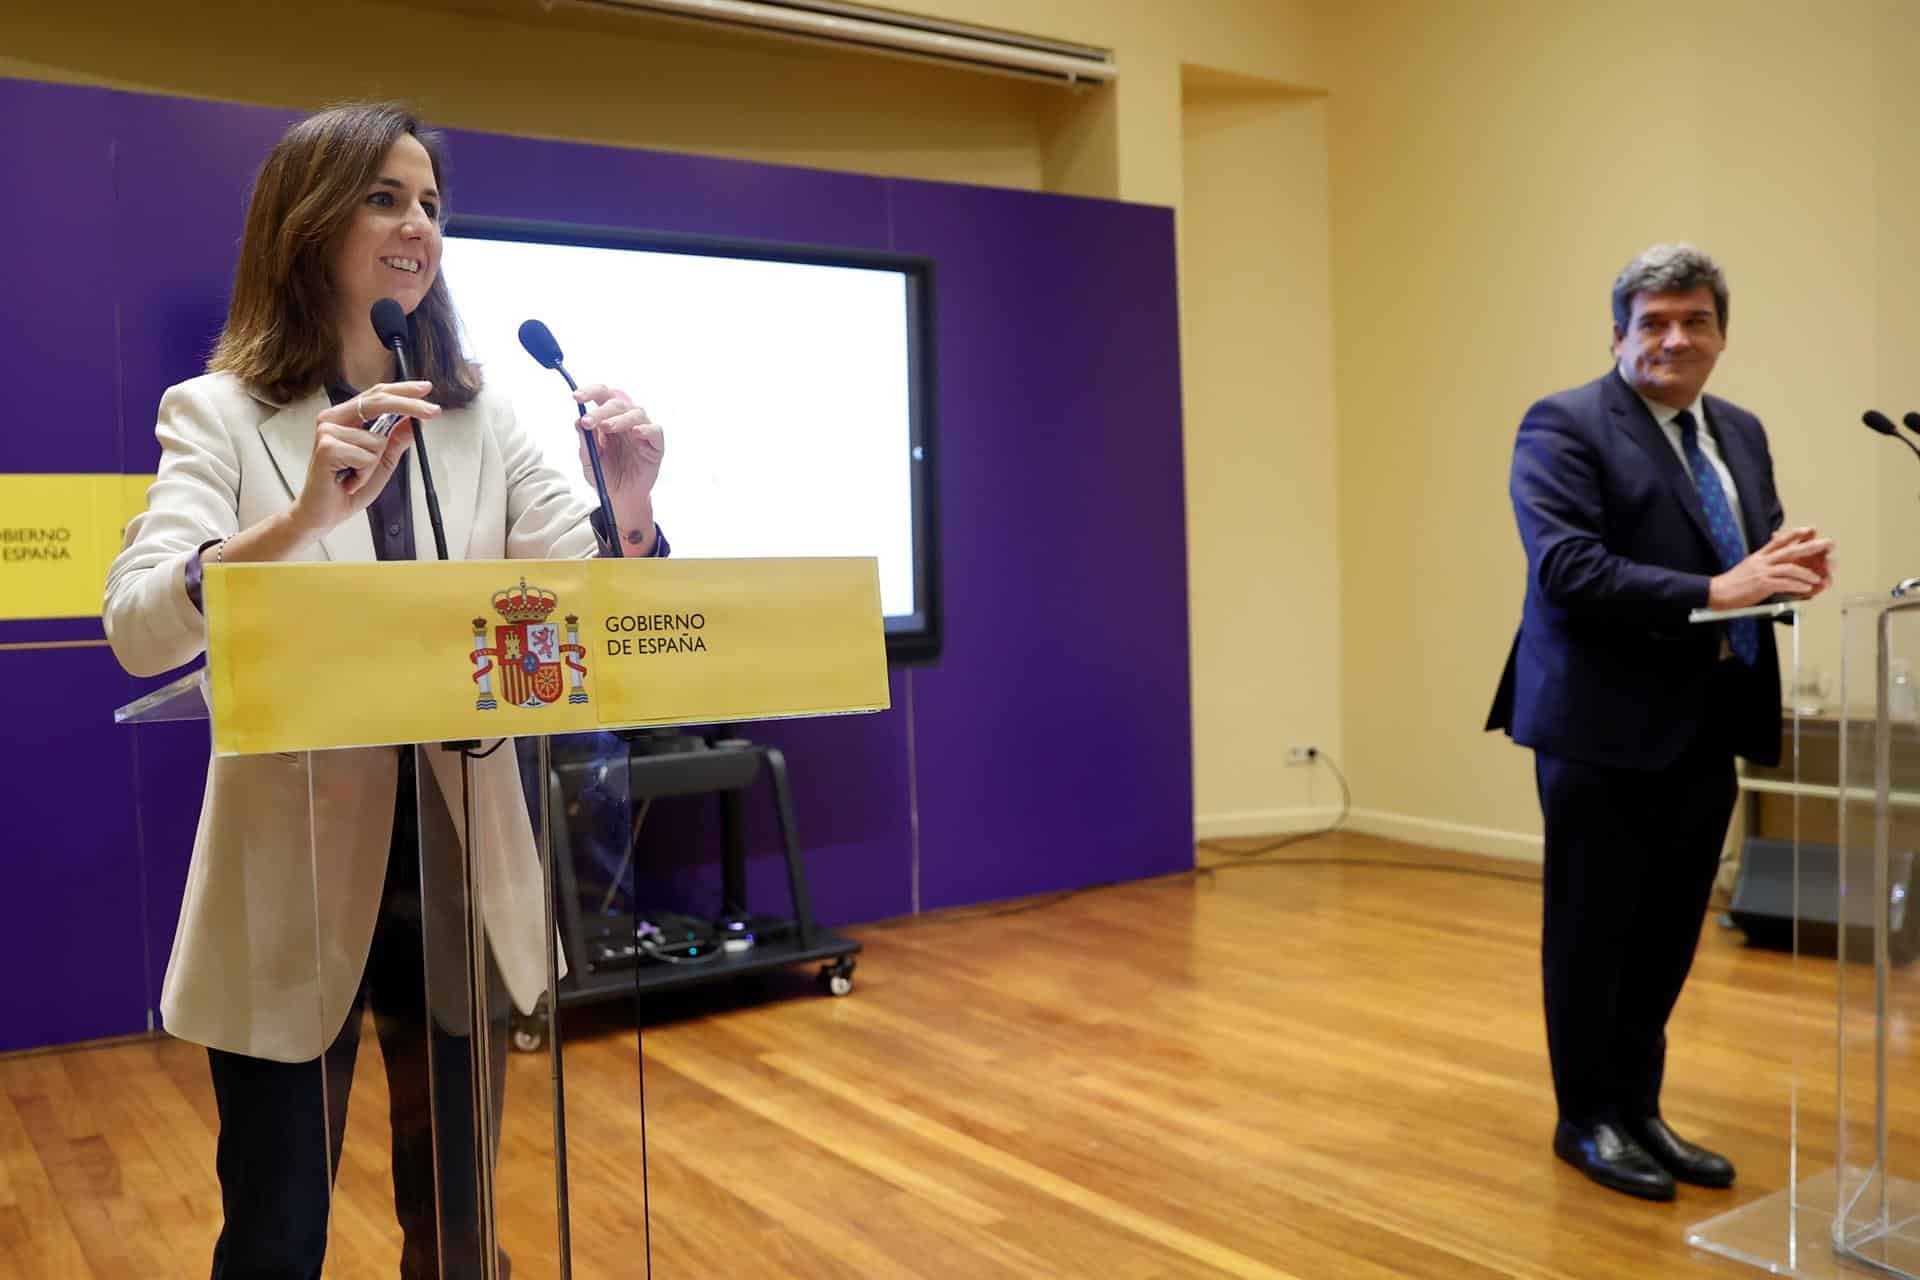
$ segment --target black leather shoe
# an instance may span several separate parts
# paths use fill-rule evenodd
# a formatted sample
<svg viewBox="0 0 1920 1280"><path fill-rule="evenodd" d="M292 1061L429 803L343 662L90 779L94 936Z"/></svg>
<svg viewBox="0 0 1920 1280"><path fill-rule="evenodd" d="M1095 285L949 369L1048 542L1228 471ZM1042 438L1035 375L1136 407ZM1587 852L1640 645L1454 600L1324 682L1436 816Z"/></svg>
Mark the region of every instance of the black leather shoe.
<svg viewBox="0 0 1920 1280"><path fill-rule="evenodd" d="M1676 1194L1674 1177L1619 1127L1602 1123L1584 1129L1561 1120L1557 1125L1553 1143L1555 1154L1594 1181L1606 1187L1649 1200L1672 1200Z"/></svg>
<svg viewBox="0 0 1920 1280"><path fill-rule="evenodd" d="M1735 1168L1727 1158L1680 1138L1657 1115L1643 1120L1622 1125L1623 1129L1677 1181L1710 1188L1730 1187L1735 1179Z"/></svg>

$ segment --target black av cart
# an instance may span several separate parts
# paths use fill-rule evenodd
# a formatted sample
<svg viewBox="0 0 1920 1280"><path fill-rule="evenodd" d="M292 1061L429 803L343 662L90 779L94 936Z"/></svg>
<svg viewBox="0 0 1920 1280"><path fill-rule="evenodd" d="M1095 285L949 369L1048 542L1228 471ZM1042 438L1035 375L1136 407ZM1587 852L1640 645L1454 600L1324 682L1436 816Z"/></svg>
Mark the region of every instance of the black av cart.
<svg viewBox="0 0 1920 1280"><path fill-rule="evenodd" d="M554 863L555 919L569 970L556 987L561 1007L703 984L800 964L820 963L819 982L834 997L850 994L860 942L821 927L814 919L795 821L786 761L780 749L741 738L727 727L706 735L672 730L632 730L618 734L626 749L575 757L557 741L545 785ZM721 893L715 916L693 911L650 911L629 897L622 910L610 910L623 873L633 877L646 815L655 799L711 794L718 807L721 853ZM787 872L789 898L785 914L753 914L746 899L745 798L764 778L779 829ZM594 888L581 880L581 824L569 820L590 788L597 788L603 803L629 806L621 868L613 873L598 911L582 898ZM546 1020L514 1012L514 1047L531 1052L545 1046ZM624 779L607 775L624 768Z"/></svg>

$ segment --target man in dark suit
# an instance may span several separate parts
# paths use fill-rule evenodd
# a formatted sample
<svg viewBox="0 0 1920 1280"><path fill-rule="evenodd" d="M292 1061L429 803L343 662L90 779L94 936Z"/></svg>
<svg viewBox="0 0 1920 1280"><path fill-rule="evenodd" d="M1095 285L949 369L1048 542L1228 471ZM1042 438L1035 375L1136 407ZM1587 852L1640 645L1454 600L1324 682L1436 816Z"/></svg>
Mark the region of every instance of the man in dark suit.
<svg viewBox="0 0 1920 1280"><path fill-rule="evenodd" d="M1626 266L1612 287L1614 369L1595 381L1534 403L1520 424L1509 485L1529 570L1523 617L1487 726L1534 750L1545 837L1542 964L1549 1049L1559 1114L1553 1151L1596 1182L1647 1199L1672 1199L1676 1180L1724 1188L1735 1179L1729 1160L1677 1136L1660 1116L1666 1023L1691 966L1736 794L1734 755L1773 764L1780 756L1780 681L1772 628L1755 619L1690 625L1692 609L1740 609L1781 597L1810 598L1828 587L1831 543L1806 528L1784 529L1765 433L1753 414L1702 391L1725 344L1729 291L1709 257L1685 245L1652 247Z"/></svg>

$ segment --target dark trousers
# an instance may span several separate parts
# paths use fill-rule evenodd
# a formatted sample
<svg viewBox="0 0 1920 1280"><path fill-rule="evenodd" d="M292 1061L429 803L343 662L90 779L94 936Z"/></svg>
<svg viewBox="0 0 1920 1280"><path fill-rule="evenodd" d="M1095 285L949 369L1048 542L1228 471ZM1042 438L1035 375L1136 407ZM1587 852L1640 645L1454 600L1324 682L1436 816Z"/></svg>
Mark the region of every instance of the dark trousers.
<svg viewBox="0 0 1920 1280"><path fill-rule="evenodd" d="M1547 1032L1560 1118L1582 1126L1657 1116L1664 1071L1667 1022L1689 972L1711 894L1737 789L1732 752L1711 730L1678 763L1660 772L1612 769L1536 752L1536 778L1546 828L1542 962Z"/></svg>
<svg viewBox="0 0 1920 1280"><path fill-rule="evenodd" d="M410 752L404 752L394 837L380 910L362 986L340 1032L318 1060L288 1064L209 1049L220 1128L216 1161L225 1221L213 1255L212 1280L318 1280L325 1257L332 1185L339 1162L364 1010L371 1009L389 1086L394 1202L404 1241L400 1272L404 1280L441 1280L441 1225L445 1226L445 1278L480 1275L472 1134L471 1039L441 1031L429 1014L426 997L418 841ZM497 1025L491 1041L494 1131L498 1133L504 1091L505 1027ZM436 1180L434 1123L439 1121L439 1176Z"/></svg>

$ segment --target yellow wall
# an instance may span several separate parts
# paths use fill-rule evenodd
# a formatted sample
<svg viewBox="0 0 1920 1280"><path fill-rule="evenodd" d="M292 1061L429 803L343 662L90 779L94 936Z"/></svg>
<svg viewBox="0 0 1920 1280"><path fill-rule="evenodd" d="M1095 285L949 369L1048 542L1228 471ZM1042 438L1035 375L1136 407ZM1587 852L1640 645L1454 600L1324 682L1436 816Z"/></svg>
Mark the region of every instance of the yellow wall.
<svg viewBox="0 0 1920 1280"><path fill-rule="evenodd" d="M1920 48L1920 7L1907 0L1875 0L1873 6L1873 60L1870 64L1874 111L1876 251L1875 331L1878 341L1879 365L1874 402L1895 417L1920 407L1920 251L1920 156L1914 149L1920 134L1920 101L1913 89L1912 60ZM1898 454L1905 452L1887 440L1877 488L1877 558L1867 582L1878 585L1920 575L1920 470Z"/></svg>
<svg viewBox="0 0 1920 1280"><path fill-rule="evenodd" d="M153 6L120 0L70 6L29 1L0 9L0 72L296 108L353 97L406 97L437 123L539 136L642 146L813 166L1031 188L1041 185L1044 109L1062 94L1037 84L766 40L733 38L675 23L542 13L532 1L471 14L351 0L325 6L277 6L215 0L171 8L164 22L153 21ZM431 47L419 57L406 50L416 37Z"/></svg>
<svg viewBox="0 0 1920 1280"><path fill-rule="evenodd" d="M1182 292L1194 701L1196 806L1201 836L1248 835L1321 826L1333 818L1338 795L1330 775L1319 768L1282 768L1276 759L1288 744L1314 745L1342 762L1339 575L1327 209L1326 100L1320 95L1278 90L1190 68L1185 78Z"/></svg>
<svg viewBox="0 0 1920 1280"><path fill-rule="evenodd" d="M663 148L872 173L1037 187L1177 206L1180 186L1180 66L1189 62L1287 84L1311 84L1317 75L1307 0L921 0L901 8L933 16L1112 48L1124 73L1116 90L1069 91L1019 80L815 47L641 15L609 14L532 0L416 0L411 4L348 0L300 7L213 0L157 11L134 0L18 0L0 9L0 74L85 82L293 107L352 97L408 97L439 123L528 134Z"/></svg>
<svg viewBox="0 0 1920 1280"><path fill-rule="evenodd" d="M1334 521L1330 289L1327 272L1326 105L1311 91L1325 81L1309 0L910 0L902 9L1114 49L1121 76L1115 88L1081 91L625 16L543 6L535 0L457 0L281 6L218 0L160 10L128 0L17 0L0 7L0 73L301 108L349 97L404 96L447 125L900 176L1041 189L1169 205L1180 213L1186 310L1186 426L1198 819L1203 834L1309 825L1324 817L1335 793L1323 771L1281 769L1281 743L1306 741L1340 754L1340 693ZM1199 199L1190 220L1182 192L1190 181Z"/></svg>
<svg viewBox="0 0 1920 1280"><path fill-rule="evenodd" d="M1649 242L1690 239L1719 257L1733 287L1730 342L1711 389L1757 411L1767 423L1789 521L1815 523L1841 539L1838 590L1807 619L1808 661L1837 664L1838 594L1882 587L1916 526L1920 472L1857 423L1870 403L1895 412L1920 405L1920 381L1911 373L1916 292L1910 67L1920 29L1906 0L1837 0L1821 5L1715 0L1685 6L1629 0L1598 7L1523 0L1382 0L1358 7L1327 0L1320 9L1329 67L1346 735L1362 826L1429 841L1537 857L1539 827L1528 754L1479 729L1518 615L1525 569L1504 487L1514 428L1531 399L1590 379L1609 367L1607 291L1617 268Z"/></svg>
<svg viewBox="0 0 1920 1280"><path fill-rule="evenodd" d="M1520 607L1523 565L1504 488L1513 430L1526 403L1607 368L1607 287L1618 266L1650 241L1689 238L1721 257L1735 290L1730 346L1713 386L1767 419L1790 519L1815 522L1841 538L1840 592L1880 588L1920 567L1920 472L1856 424L1862 407L1920 408L1912 351L1920 348L1920 162L1910 158L1920 116L1909 73L1920 47L1920 7L1909 0L1705 0L1693 5L1514 0L917 0L918 12L1113 48L1122 73L1117 88L1074 92L1012 80L515 0L427 0L292 10L217 0L153 19L151 5L16 3L0 11L0 72L301 107L345 96L406 94L447 124L895 175L1109 196L1174 206L1180 220L1197 815L1202 835L1296 828L1321 820L1337 797L1324 772L1279 765L1287 742L1319 744L1349 767L1360 826L1435 842L1535 857L1539 827L1527 754L1478 729ZM1817 605L1804 632L1810 663L1838 666L1837 606ZM426 56L393 52L395 33L429 43Z"/></svg>

